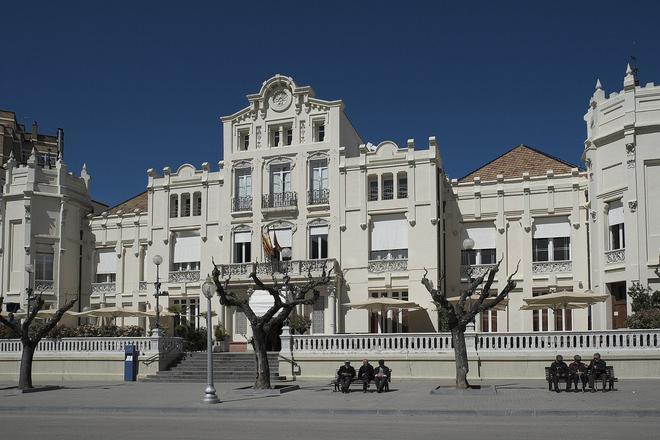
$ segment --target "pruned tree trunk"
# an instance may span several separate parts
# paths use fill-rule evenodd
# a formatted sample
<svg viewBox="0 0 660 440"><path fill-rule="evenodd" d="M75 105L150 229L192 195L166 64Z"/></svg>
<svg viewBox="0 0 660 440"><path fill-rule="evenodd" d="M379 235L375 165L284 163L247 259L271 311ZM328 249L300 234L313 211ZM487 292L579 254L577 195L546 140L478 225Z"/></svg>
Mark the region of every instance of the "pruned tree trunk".
<svg viewBox="0 0 660 440"><path fill-rule="evenodd" d="M262 329L256 327L253 331L253 348L255 352L256 366L257 375L255 380L254 389L271 389L270 376L270 371L267 353L267 333Z"/></svg>
<svg viewBox="0 0 660 440"><path fill-rule="evenodd" d="M459 325L455 327L451 330L455 356L456 374L456 389L467 389L470 387L466 377L469 371L467 350L465 340L465 329Z"/></svg>
<svg viewBox="0 0 660 440"><path fill-rule="evenodd" d="M30 344L23 344L19 379L18 389L22 390L29 389L33 388L32 381L32 364L35 351L37 347Z"/></svg>

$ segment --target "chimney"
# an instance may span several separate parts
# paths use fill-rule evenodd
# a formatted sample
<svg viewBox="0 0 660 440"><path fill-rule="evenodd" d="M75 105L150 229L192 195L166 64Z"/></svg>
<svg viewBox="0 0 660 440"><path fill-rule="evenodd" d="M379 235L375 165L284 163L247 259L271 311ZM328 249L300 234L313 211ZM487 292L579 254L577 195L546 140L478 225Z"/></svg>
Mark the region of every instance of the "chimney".
<svg viewBox="0 0 660 440"><path fill-rule="evenodd" d="M38 129L38 124L36 120L32 122L32 139L35 140L37 139Z"/></svg>

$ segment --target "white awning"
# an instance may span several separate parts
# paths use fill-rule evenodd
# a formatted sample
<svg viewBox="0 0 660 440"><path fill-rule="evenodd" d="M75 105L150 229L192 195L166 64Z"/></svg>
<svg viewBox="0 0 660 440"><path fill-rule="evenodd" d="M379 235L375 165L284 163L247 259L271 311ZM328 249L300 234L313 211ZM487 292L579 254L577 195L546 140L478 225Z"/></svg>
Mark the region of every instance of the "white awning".
<svg viewBox="0 0 660 440"><path fill-rule="evenodd" d="M315 235L327 235L328 233L328 228L327 224L322 226L316 226L310 227L310 235L314 236Z"/></svg>
<svg viewBox="0 0 660 440"><path fill-rule="evenodd" d="M274 229L269 231L270 238L274 245L274 237L276 234L278 244L283 248L292 247L292 231L289 227L288 229Z"/></svg>
<svg viewBox="0 0 660 440"><path fill-rule="evenodd" d="M496 230L493 224L479 223L481 224L468 224L464 225L465 229L465 238L470 237L474 242L474 249L496 249Z"/></svg>
<svg viewBox="0 0 660 440"><path fill-rule="evenodd" d="M544 217L534 218L533 225L533 238L543 238L566 237L570 237L571 233L570 224L567 217Z"/></svg>
<svg viewBox="0 0 660 440"><path fill-rule="evenodd" d="M250 297L249 304L251 308L257 317L263 316L274 304L274 299L272 295L267 291L263 290L255 290ZM279 233L278 238L279 240Z"/></svg>
<svg viewBox="0 0 660 440"><path fill-rule="evenodd" d="M200 236L187 233L177 233L174 245L173 260L174 263L192 262L199 262L201 259L201 243Z"/></svg>
<svg viewBox="0 0 660 440"><path fill-rule="evenodd" d="M234 235L234 242L236 243L240 243L251 242L251 232L235 232Z"/></svg>
<svg viewBox="0 0 660 440"><path fill-rule="evenodd" d="M112 274L116 273L117 261L118 259L115 253L114 249L100 249L96 251L96 274Z"/></svg>
<svg viewBox="0 0 660 440"><path fill-rule="evenodd" d="M624 223L624 211L623 204L621 200L617 200L609 203L608 206L608 220L609 226L611 226Z"/></svg>
<svg viewBox="0 0 660 440"><path fill-rule="evenodd" d="M381 215L372 217L373 227L371 234L371 251L403 249L408 249L408 227L406 219L399 215Z"/></svg>

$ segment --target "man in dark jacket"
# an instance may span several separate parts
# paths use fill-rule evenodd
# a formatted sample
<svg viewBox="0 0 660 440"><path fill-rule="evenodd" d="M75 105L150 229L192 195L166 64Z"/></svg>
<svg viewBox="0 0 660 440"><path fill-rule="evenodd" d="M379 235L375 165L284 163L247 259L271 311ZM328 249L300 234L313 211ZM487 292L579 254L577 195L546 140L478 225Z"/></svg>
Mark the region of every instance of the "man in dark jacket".
<svg viewBox="0 0 660 440"><path fill-rule="evenodd" d="M554 391L558 393L560 392L559 385L559 380L561 379L566 380L567 384L567 392L570 388L570 383L568 366L563 360L563 356L557 355L555 361L551 364L550 369L550 380L554 387Z"/></svg>
<svg viewBox="0 0 660 440"><path fill-rule="evenodd" d="M606 362L601 359L600 353L595 353L588 367L589 383L590 388L592 392L596 392L595 384L595 380L600 379L602 380L603 393L607 390L606 387L609 378L607 372L606 366Z"/></svg>
<svg viewBox="0 0 660 440"><path fill-rule="evenodd" d="M363 359L363 364L358 371L358 376L357 374L358 379L362 381L363 385L363 392L366 393L369 386L369 382L374 379L374 369L367 359Z"/></svg>
<svg viewBox="0 0 660 440"><path fill-rule="evenodd" d="M338 375L337 379L340 385L341 391L343 393L349 393L351 383L356 374L354 367L350 366L350 361L345 361L344 365L340 367L338 371Z"/></svg>
<svg viewBox="0 0 660 440"><path fill-rule="evenodd" d="M381 393L388 382L390 377L390 370L384 363L382 359L378 361L379 366L375 368L374 380L378 393Z"/></svg>
<svg viewBox="0 0 660 440"><path fill-rule="evenodd" d="M581 382L583 392L585 391L586 385L588 381L587 369L587 365L581 362L581 356L575 354L574 361L569 366L569 372L571 380L575 388L575 392L579 392L578 385Z"/></svg>

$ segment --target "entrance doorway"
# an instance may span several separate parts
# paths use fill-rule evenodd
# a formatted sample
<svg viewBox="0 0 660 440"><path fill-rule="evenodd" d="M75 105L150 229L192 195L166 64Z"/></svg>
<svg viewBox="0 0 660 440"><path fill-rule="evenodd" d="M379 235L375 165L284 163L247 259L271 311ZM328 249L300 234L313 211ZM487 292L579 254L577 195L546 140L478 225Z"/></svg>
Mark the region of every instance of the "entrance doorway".
<svg viewBox="0 0 660 440"><path fill-rule="evenodd" d="M610 294L612 295L612 329L626 328L627 310L627 299L626 282L617 282L608 284Z"/></svg>

